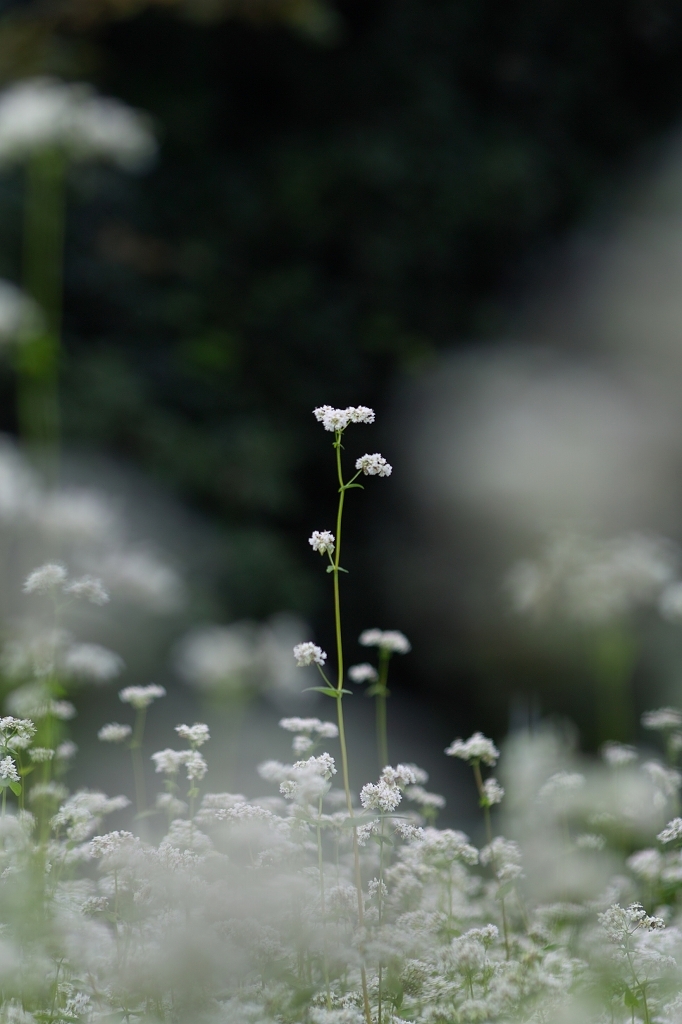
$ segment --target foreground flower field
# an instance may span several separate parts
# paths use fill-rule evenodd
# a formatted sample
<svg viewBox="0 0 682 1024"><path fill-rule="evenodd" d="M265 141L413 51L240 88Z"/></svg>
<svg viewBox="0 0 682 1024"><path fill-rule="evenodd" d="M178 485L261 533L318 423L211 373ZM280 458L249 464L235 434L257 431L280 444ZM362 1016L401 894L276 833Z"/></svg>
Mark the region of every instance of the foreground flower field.
<svg viewBox="0 0 682 1024"><path fill-rule="evenodd" d="M436 826L445 799L427 789L428 774L414 764L389 765L388 676L391 658L409 652L409 640L397 630L367 629L360 638L369 660L344 670L341 616L341 536L345 497L367 477L389 477L393 468L378 452L356 459L354 476L343 476L343 442L347 428L374 422L372 409L320 407L314 415L332 435L340 495L335 530L314 531L309 546L325 560L335 597L335 659L310 640L294 646L296 664L317 668L330 719L287 717L279 725L292 736L292 762L267 761L259 766L260 784L271 784L271 795L257 798L211 790L209 725L179 723L165 750L145 750L145 724L166 691L156 684L126 686L120 692L122 721L101 724L99 740L130 748L137 792L113 796L85 789L70 794L64 782L73 747L65 726L75 709L66 696L58 629L31 677L11 692L0 726L0 978L5 1022L157 1021L217 1024L420 1024L682 1022L681 978L682 820L679 807L682 712L670 707L649 712L642 722L662 751L657 759L619 742L606 743L599 763L584 761L551 729L513 735L502 750L480 733L454 740L443 754L470 764L481 809L482 846L460 831ZM375 704L381 775L352 792L343 714L344 682L368 685ZM63 564L49 561L31 572L23 585L29 599L47 602L57 622L64 602L108 603L108 591L96 576L72 578ZM119 673L115 654L82 644L76 662L106 681ZM147 808L143 770L150 757L160 784L152 809ZM128 813L128 828L107 831L108 816Z"/></svg>

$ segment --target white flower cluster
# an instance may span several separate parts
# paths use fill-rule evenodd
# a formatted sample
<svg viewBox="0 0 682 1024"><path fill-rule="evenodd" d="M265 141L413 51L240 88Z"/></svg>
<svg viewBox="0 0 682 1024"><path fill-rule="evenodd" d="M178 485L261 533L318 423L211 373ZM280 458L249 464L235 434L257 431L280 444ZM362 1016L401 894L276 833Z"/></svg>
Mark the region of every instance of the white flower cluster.
<svg viewBox="0 0 682 1024"><path fill-rule="evenodd" d="M166 691L163 687L156 684L150 684L146 686L129 686L120 691L119 697L122 702L129 704L138 711L144 710L150 706L154 700L166 696Z"/></svg>
<svg viewBox="0 0 682 1024"><path fill-rule="evenodd" d="M357 684L361 684L367 682L376 682L378 679L378 672L370 663L361 663L349 667L348 672L348 676L351 681Z"/></svg>
<svg viewBox="0 0 682 1024"><path fill-rule="evenodd" d="M357 459L355 465L356 470L360 471L367 476L374 476L387 477L392 474L392 467L382 455L378 453L366 454Z"/></svg>
<svg viewBox="0 0 682 1024"><path fill-rule="evenodd" d="M411 766L399 764L396 768L388 766L383 769L379 781L375 784L367 784L361 789L360 800L364 810L376 810L382 813L391 813L398 807L402 799L403 792L407 786L416 784L417 780L415 772Z"/></svg>
<svg viewBox="0 0 682 1024"><path fill-rule="evenodd" d="M294 656L299 667L306 667L313 664L317 664L321 666L326 662L327 654L318 646L310 642L304 642L295 646L293 649Z"/></svg>
<svg viewBox="0 0 682 1024"><path fill-rule="evenodd" d="M109 595L101 580L88 575L74 580L69 580L66 568L60 563L46 563L30 573L24 583L24 592L28 594L54 594L59 590L72 596L85 599L96 605L105 605L109 600Z"/></svg>
<svg viewBox="0 0 682 1024"><path fill-rule="evenodd" d="M500 756L499 751L493 742L479 732L475 732L468 740L456 739L445 750L446 755L459 758L470 763L481 762L490 767L495 765Z"/></svg>
<svg viewBox="0 0 682 1024"><path fill-rule="evenodd" d="M309 539L309 543L313 550L323 555L326 554L332 555L335 548L335 537L330 531L314 531Z"/></svg>
<svg viewBox="0 0 682 1024"><path fill-rule="evenodd" d="M100 741L114 743L119 743L123 742L131 736L132 732L131 726L126 724L112 723L108 723L100 728L97 735Z"/></svg>
<svg viewBox="0 0 682 1024"><path fill-rule="evenodd" d="M66 84L50 78L27 79L11 86L0 95L0 162L6 163L25 160L36 152L59 149L73 159L108 159L130 171L146 165L155 154L156 146L145 118L118 101L97 96L91 88L82 84Z"/></svg>
<svg viewBox="0 0 682 1024"><path fill-rule="evenodd" d="M395 630L382 630L375 628L363 630L359 638L359 642L362 646L371 647L376 647L386 652L390 653L407 654L411 649L411 645L409 641L402 632Z"/></svg>
<svg viewBox="0 0 682 1024"><path fill-rule="evenodd" d="M318 422L322 424L325 430L332 432L343 432L351 423L360 424L372 424L375 420L375 413L371 408L363 406L349 407L344 409L336 408L326 405L314 409L313 414Z"/></svg>

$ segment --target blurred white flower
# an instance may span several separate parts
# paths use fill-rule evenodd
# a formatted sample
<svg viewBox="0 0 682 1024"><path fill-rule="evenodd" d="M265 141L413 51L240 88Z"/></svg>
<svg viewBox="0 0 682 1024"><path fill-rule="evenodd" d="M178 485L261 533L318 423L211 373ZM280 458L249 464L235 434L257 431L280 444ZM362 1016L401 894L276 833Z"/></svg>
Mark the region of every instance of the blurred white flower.
<svg viewBox="0 0 682 1024"><path fill-rule="evenodd" d="M206 724L200 723L196 723L191 726L183 724L176 726L175 730L179 737L186 740L193 746L197 747L206 743L210 738L209 728Z"/></svg>
<svg viewBox="0 0 682 1024"><path fill-rule="evenodd" d="M86 575L68 583L64 588L64 592L73 596L87 600L96 605L102 606L108 603L110 599L109 595L100 579Z"/></svg>
<svg viewBox="0 0 682 1024"><path fill-rule="evenodd" d="M105 742L119 743L124 741L132 735L132 730L131 725L115 723L108 723L100 728L97 735L99 740Z"/></svg>
<svg viewBox="0 0 682 1024"><path fill-rule="evenodd" d="M150 684L146 686L129 686L120 691L119 697L122 702L131 704L137 710L144 710L156 699L160 698L166 695L166 690L161 686L154 684Z"/></svg>
<svg viewBox="0 0 682 1024"><path fill-rule="evenodd" d="M659 709L645 712L642 716L641 721L644 728L653 731L664 731L678 729L682 724L682 712L676 708L668 707L664 707Z"/></svg>
<svg viewBox="0 0 682 1024"><path fill-rule="evenodd" d="M31 298L15 285L8 281L0 279L0 344L6 344L12 342L23 342L38 334L43 327L43 320L38 306Z"/></svg>
<svg viewBox="0 0 682 1024"><path fill-rule="evenodd" d="M117 654L98 644L91 643L73 644L66 652L63 662L64 669L68 675L78 679L85 679L100 683L108 682L120 675L124 668L124 662Z"/></svg>
<svg viewBox="0 0 682 1024"><path fill-rule="evenodd" d="M24 582L24 592L28 594L35 593L47 593L63 586L67 579L67 572L64 566L59 563L46 563L31 572Z"/></svg>
<svg viewBox="0 0 682 1024"><path fill-rule="evenodd" d="M467 740L455 739L445 751L446 755L456 757L471 763L481 761L490 767L494 766L499 758L499 752L494 743L480 732L476 732Z"/></svg>
<svg viewBox="0 0 682 1024"><path fill-rule="evenodd" d="M34 153L47 150L59 150L74 160L95 159L110 160L127 170L136 170L148 164L156 152L156 145L146 118L117 100L99 97L90 86L82 84L67 84L45 77L25 80L11 86L0 95L0 164L26 160Z"/></svg>
<svg viewBox="0 0 682 1024"><path fill-rule="evenodd" d="M378 672L370 663L361 663L349 667L348 672L348 676L351 681L357 684L368 682L376 682L378 679Z"/></svg>

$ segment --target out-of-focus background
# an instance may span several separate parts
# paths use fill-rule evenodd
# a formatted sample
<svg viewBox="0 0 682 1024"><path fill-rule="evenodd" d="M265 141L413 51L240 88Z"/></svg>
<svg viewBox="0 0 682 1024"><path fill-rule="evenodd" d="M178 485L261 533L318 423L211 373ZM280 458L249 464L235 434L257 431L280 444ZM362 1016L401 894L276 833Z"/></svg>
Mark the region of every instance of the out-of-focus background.
<svg viewBox="0 0 682 1024"><path fill-rule="evenodd" d="M0 6L0 83L6 89L47 76L55 82L84 83L142 113L157 150L136 167L76 158L63 169L63 301L58 332L59 468L46 471L25 437L18 381L30 368L6 345L0 368L0 428L6 435L0 484L8 578L4 600L8 644L22 627L21 574L46 558L71 557L112 584L111 610L72 626L75 635L119 650L127 665L123 683L162 682L174 695L151 732L164 747L181 715L198 716L201 693L226 730L246 736L250 757L287 754L274 722L281 713L327 714L330 709L301 696L281 658L293 637L332 646L330 582L306 541L313 529L333 528L335 489L330 439L310 415L314 405L367 404L377 410L377 425L348 434L348 457L381 450L395 474L350 497L346 521L345 619L351 663L367 656L353 641L364 627L399 628L415 649L392 663L390 712L396 755L425 764L443 787L455 768L441 757L446 742L479 728L496 738L547 716L574 723L578 743L590 750L607 738L635 739L642 709L681 700L682 651L679 544L682 527L682 6L672 0L530 0L503 5L477 0L5 0ZM0 167L0 276L34 293L29 256L57 207L35 209L35 163L11 159ZM249 717L244 679L223 699L196 684L192 639L203 657L271 680L253 687L262 716ZM118 684L80 690L82 748L95 756L94 727L120 714ZM371 704L359 693L347 701L357 755L373 773ZM25 530L27 507L41 528ZM110 761L100 747L103 786Z"/></svg>

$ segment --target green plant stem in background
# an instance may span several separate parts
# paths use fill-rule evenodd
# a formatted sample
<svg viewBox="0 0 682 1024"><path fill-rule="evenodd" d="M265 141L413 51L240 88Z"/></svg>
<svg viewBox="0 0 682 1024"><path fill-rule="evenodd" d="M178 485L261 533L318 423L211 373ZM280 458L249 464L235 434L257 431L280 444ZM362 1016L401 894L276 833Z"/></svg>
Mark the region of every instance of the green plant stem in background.
<svg viewBox="0 0 682 1024"><path fill-rule="evenodd" d="M337 432L335 436L336 461L339 486L339 499L337 512L335 557L333 561L335 630L337 654L337 696L336 701L344 787L349 818L354 818L349 780L348 761L342 704L344 672L339 582L342 520L345 494L348 485L344 484L341 460L341 435ZM357 831L353 828L353 844L355 883L357 895L358 921L361 930L364 926L364 913ZM361 971L364 1013L367 1024L372 1024L371 1012L365 967L363 963Z"/></svg>
<svg viewBox="0 0 682 1024"><path fill-rule="evenodd" d="M146 708L139 708L137 712L133 734L130 744L136 800L136 810L138 816L144 814L146 807L146 799L144 777L144 771L142 759L142 746L146 717Z"/></svg>
<svg viewBox="0 0 682 1024"><path fill-rule="evenodd" d="M18 345L16 358L17 380L17 408L20 436L38 459L50 479L56 474L60 431L60 416L58 386L62 311L65 202L65 158L56 149L35 154L27 165L26 179L23 262L24 286L27 293L39 304L44 322L38 332Z"/></svg>
<svg viewBox="0 0 682 1024"><path fill-rule="evenodd" d="M374 689L375 696L376 718L377 748L380 772L389 764L387 722L387 711L386 702L388 695L387 683L390 652L383 648L379 648L379 678Z"/></svg>
<svg viewBox="0 0 682 1024"><path fill-rule="evenodd" d="M480 804L483 809L487 842L489 845L492 841L492 832L490 810L489 804L484 787L481 773L479 760L473 760L472 765Z"/></svg>

